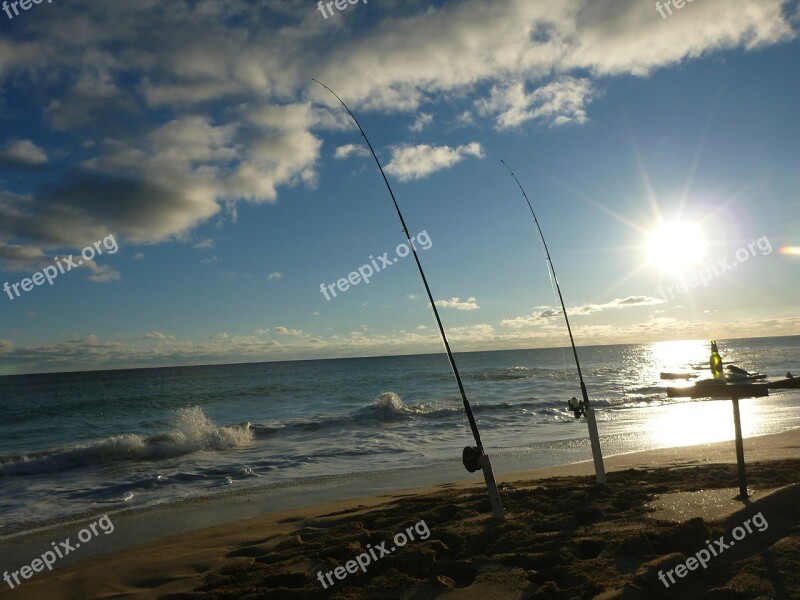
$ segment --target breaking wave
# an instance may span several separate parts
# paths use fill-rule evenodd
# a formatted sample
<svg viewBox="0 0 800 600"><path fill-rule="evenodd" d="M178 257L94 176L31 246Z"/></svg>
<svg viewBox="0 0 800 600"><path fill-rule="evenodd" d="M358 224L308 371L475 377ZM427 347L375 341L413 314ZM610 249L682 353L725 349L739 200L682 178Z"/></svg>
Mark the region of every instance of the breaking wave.
<svg viewBox="0 0 800 600"><path fill-rule="evenodd" d="M224 451L244 446L253 440L254 432L250 423L233 426L218 427L205 415L200 407L196 406L176 410L176 425L174 429L164 434L146 438L136 434L125 434L113 436L73 447L35 453L29 455L0 457L0 475L24 475L53 472L77 468L103 462L122 460L156 460L175 457L201 451Z"/></svg>

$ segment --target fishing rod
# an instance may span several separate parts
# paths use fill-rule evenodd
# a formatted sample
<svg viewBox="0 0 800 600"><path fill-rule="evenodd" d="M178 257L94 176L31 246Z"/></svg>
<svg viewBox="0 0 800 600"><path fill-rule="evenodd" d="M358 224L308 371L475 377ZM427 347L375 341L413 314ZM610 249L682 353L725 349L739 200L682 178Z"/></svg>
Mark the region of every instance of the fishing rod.
<svg viewBox="0 0 800 600"><path fill-rule="evenodd" d="M569 408L574 412L576 419L585 414L589 431L596 476L598 483L605 483L606 478L594 411L590 405L587 389L583 377L575 342L563 297L550 253L546 243L544 235L531 203L522 185L510 167L501 159L501 163L505 166L518 185L527 203L538 231L563 312L577 369L579 378L582 397L580 403L574 396L569 402Z"/></svg>
<svg viewBox="0 0 800 600"><path fill-rule="evenodd" d="M442 338L449 362L458 385L464 408L476 446L465 448L462 455L462 462L469 472L482 470L485 478L494 517L500 520L504 520L504 512L489 458L484 449L477 424L470 404L468 400L449 342L424 271L401 210L378 157L363 128L354 114L340 97L329 87L316 79L312 79L331 93L342 105L355 123L366 142L388 190L412 252L421 277Z"/></svg>

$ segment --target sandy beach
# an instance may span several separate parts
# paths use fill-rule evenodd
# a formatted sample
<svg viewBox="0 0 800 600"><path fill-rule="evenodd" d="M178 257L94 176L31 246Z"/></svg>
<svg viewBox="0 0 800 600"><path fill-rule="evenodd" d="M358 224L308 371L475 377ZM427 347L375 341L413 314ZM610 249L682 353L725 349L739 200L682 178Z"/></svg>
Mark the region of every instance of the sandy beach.
<svg viewBox="0 0 800 600"><path fill-rule="evenodd" d="M409 598L800 598L800 575L796 569L800 548L800 484L800 429L745 440L750 502L735 501L737 478L732 441L607 457L608 486L596 486L591 461L498 478L507 515L505 522L492 521L482 484L452 484L344 501L233 522L82 560L50 574L37 574L14 591L5 586L0 596L12 598Z"/></svg>

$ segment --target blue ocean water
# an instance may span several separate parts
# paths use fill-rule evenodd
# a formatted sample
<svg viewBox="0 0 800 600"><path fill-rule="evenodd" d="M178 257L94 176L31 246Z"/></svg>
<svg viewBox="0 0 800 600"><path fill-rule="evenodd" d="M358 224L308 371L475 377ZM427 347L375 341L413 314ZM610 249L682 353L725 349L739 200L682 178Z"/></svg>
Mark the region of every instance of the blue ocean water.
<svg viewBox="0 0 800 600"><path fill-rule="evenodd" d="M464 446L472 443L458 391L445 355L424 355L14 376L0 377L0 535L95 511L156 504L238 489L330 475L386 470L416 464L433 465L458 458ZM521 469L589 459L585 425L565 409L568 397L580 395L570 349L535 349L456 354L457 361L488 452ZM733 429L725 401L707 402L668 399L660 371L694 371L706 377L709 345L704 340L646 344L579 348L586 383L597 412L605 454L732 439ZM800 336L719 341L724 362L776 376L800 369ZM745 436L776 432L800 426L800 390L775 391L768 398L742 402Z"/></svg>

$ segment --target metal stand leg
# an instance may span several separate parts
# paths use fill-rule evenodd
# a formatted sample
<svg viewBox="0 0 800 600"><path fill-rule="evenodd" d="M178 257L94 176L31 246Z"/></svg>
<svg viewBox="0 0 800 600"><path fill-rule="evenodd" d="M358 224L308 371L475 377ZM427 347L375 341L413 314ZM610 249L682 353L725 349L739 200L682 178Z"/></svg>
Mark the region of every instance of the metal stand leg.
<svg viewBox="0 0 800 600"><path fill-rule="evenodd" d="M732 398L735 430L735 443L737 459L739 486L740 495L737 499L746 500L748 496L745 467L743 443L740 418L739 399L735 397Z"/></svg>

